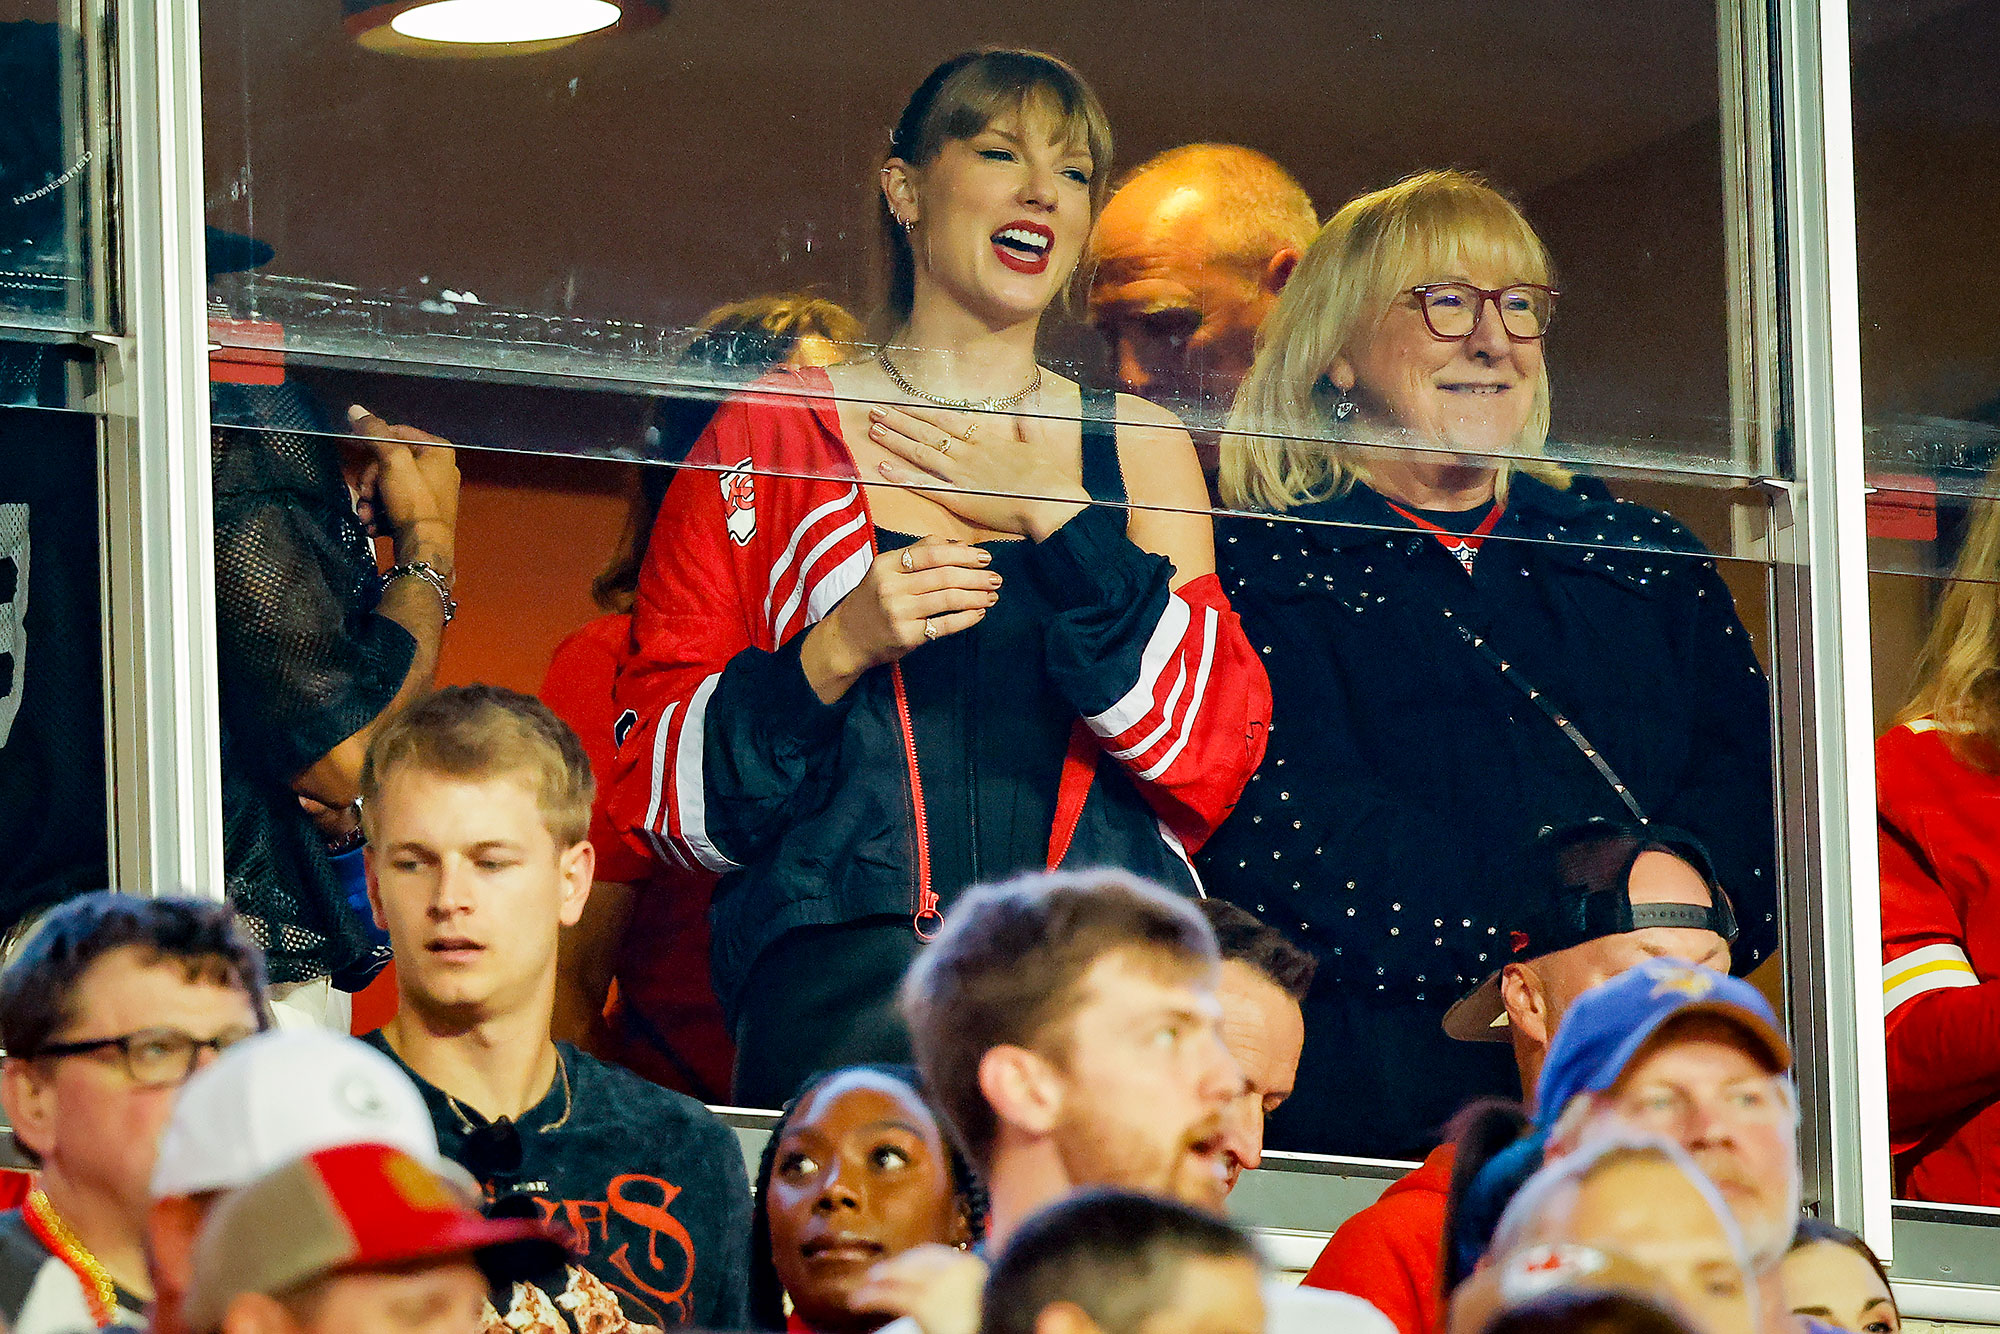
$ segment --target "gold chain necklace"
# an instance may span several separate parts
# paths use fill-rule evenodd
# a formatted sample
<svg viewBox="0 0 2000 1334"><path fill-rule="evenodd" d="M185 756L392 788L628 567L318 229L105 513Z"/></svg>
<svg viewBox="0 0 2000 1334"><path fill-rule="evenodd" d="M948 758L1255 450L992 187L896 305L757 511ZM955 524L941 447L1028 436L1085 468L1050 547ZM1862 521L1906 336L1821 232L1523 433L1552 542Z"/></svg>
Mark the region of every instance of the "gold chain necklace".
<svg viewBox="0 0 2000 1334"><path fill-rule="evenodd" d="M61 1218L44 1192L39 1187L29 1192L23 1216L34 1236L77 1277L96 1327L101 1329L111 1325L116 1309L116 1285L108 1272Z"/></svg>
<svg viewBox="0 0 2000 1334"><path fill-rule="evenodd" d="M559 1047L556 1051L559 1077L563 1093L563 1111L557 1119L545 1126L537 1128L537 1133L548 1133L560 1128L567 1123L573 1110L573 1092L566 1062ZM448 1104L460 1123L461 1130L468 1135L476 1130L465 1109L457 1099L440 1088ZM482 1116L482 1121L486 1124L493 1123Z"/></svg>
<svg viewBox="0 0 2000 1334"><path fill-rule="evenodd" d="M877 353L877 360L890 380L899 390L921 400L940 406L962 411L1001 411L1018 406L1040 389L1042 382L1042 371L1038 364L1031 382L1021 390L1009 396L984 400L959 399L933 394L916 387L897 369L885 350Z"/></svg>

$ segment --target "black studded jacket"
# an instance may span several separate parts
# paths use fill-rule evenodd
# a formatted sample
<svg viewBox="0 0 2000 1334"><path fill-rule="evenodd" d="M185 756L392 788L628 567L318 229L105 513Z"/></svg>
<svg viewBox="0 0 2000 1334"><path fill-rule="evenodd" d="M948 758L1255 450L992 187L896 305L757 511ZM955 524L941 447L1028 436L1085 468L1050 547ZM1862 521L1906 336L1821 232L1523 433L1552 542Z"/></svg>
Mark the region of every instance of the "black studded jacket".
<svg viewBox="0 0 2000 1334"><path fill-rule="evenodd" d="M1649 817L1693 832L1707 844L1742 925L1733 960L1742 972L1773 950L1777 937L1769 689L1715 562L1683 525L1656 511L1579 488L1564 491L1516 473L1504 512L1468 574L1447 550L1364 486L1276 518L1230 518L1217 523L1217 556L1225 590L1268 669L1275 702L1268 753L1235 811L1199 859L1206 886L1285 930L1320 958L1320 992L1444 1008L1505 960L1505 894L1495 868L1543 825L1598 816L1629 821L1625 804L1569 738L1460 633L1476 633L1566 714L1631 789Z"/></svg>

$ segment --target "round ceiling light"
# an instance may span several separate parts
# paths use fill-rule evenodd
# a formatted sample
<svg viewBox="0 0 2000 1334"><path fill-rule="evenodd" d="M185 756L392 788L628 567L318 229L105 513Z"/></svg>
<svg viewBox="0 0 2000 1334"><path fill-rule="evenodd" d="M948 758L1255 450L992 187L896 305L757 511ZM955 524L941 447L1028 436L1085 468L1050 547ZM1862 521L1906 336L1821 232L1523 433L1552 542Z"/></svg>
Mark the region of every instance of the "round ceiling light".
<svg viewBox="0 0 2000 1334"><path fill-rule="evenodd" d="M366 0L345 0L346 26L360 44L371 50L404 55L453 57L527 54L561 47L592 33L648 26L664 15L667 0L388 0L387 4Z"/></svg>

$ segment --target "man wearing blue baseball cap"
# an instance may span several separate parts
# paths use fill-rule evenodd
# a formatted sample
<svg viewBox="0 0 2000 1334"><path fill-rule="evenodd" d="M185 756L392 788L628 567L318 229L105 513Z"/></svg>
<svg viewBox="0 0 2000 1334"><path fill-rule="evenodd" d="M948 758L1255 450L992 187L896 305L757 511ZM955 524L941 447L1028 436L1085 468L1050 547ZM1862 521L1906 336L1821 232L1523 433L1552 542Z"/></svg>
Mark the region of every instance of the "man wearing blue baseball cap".
<svg viewBox="0 0 2000 1334"><path fill-rule="evenodd" d="M1678 1142L1699 1165L1728 1205L1746 1243L1769 1331L1790 1327L1778 1269L1798 1218L1800 1185L1796 1161L1797 1104L1790 1078L1792 1052L1768 1003L1752 984L1678 959L1649 960L1587 992L1572 1007L1552 1043L1538 1083L1535 1133L1489 1161L1469 1188L1452 1228L1455 1268L1461 1276L1477 1258L1505 1201L1540 1161L1557 1159L1605 1132L1648 1131Z"/></svg>
<svg viewBox="0 0 2000 1334"><path fill-rule="evenodd" d="M1454 1004L1444 1019L1445 1032L1465 1042L1510 1042L1529 1108L1549 1046L1569 1009L1592 987L1648 958L1678 957L1727 970L1737 930L1731 904L1702 845L1689 834L1660 825L1641 826L1598 819L1547 828L1517 854L1496 887L1507 906L1501 922L1506 953L1485 979ZM1454 1137L1442 1144L1415 1170L1339 1227L1303 1283L1362 1296L1391 1317L1401 1334L1428 1334L1442 1322L1441 1260L1447 1205L1459 1147Z"/></svg>

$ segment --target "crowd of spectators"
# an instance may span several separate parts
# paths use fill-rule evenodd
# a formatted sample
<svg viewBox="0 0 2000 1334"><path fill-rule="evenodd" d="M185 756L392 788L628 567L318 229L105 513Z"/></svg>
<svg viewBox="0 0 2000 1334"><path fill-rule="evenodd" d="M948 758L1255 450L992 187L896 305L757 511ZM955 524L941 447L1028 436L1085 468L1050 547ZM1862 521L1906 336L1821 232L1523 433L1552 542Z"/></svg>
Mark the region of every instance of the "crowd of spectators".
<svg viewBox="0 0 2000 1334"><path fill-rule="evenodd" d="M887 301L874 331L823 298L767 297L710 312L680 369L747 385L720 400L662 402L623 542L595 589L605 614L562 644L538 701L492 686L433 687L453 600L458 474L447 442L355 408L345 455L300 394L232 388L267 428L218 432L215 448L229 906L84 893L46 913L0 972L1 1097L34 1186L0 1222L0 1314L15 1330L599 1332L782 1329L821 1334L1229 1334L1310 1327L1368 1334L1896 1329L1887 1276L1858 1239L1801 1218L1791 1045L1749 973L1777 946L1769 690L1726 583L1690 530L1542 457L1553 399L1544 346L1558 298L1553 257L1513 202L1467 172L1427 171L1346 202L1326 224L1277 162L1231 144L1176 148L1112 184L1110 123L1083 77L1050 55L986 49L941 64L908 101L879 176ZM1985 1144L1992 1089L1967 1057L1984 1032L1977 921L1936 842L1977 838L1917 800L1899 818L1889 988L1892 1063L1932 1072L1893 1106L1908 1184L1952 1189ZM1226 1203L1271 1139L1288 1147L1421 1163L1338 1228L1301 1286L1276 1281ZM1991 584L1941 621L1928 692L1887 747L1926 774L1938 756L1983 773ZM1124 393L1074 383L1036 360L1045 322L1070 298L1088 308ZM353 1039L339 999L394 959L395 1013ZM715 1103L778 1110L753 1175Z"/></svg>

